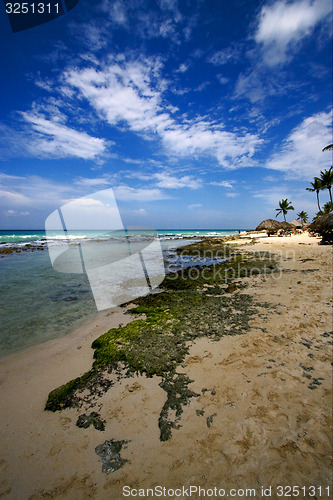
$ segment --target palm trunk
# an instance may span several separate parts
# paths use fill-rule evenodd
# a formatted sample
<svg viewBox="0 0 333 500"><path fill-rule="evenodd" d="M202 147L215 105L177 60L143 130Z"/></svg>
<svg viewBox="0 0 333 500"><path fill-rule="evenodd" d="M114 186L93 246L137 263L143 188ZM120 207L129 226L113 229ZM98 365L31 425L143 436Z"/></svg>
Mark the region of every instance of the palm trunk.
<svg viewBox="0 0 333 500"><path fill-rule="evenodd" d="M321 211L320 205L319 202L319 191L316 191L317 197L317 202L319 211Z"/></svg>
<svg viewBox="0 0 333 500"><path fill-rule="evenodd" d="M328 187L328 188L330 196L330 200L332 204L333 203L332 198L331 186Z"/></svg>
<svg viewBox="0 0 333 500"><path fill-rule="evenodd" d="M283 212L284 220L286 223L286 214L287 213Z"/></svg>

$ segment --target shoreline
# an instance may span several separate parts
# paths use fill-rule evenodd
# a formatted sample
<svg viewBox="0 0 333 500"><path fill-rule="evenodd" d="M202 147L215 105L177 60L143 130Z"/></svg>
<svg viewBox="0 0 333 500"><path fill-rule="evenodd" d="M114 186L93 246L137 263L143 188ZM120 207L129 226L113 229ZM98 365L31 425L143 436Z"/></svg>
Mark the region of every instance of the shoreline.
<svg viewBox="0 0 333 500"><path fill-rule="evenodd" d="M70 335L75 331L79 329L85 329L85 325L88 325L94 322L94 317L99 318L101 314L112 314L112 310L109 309L98 313L94 302L92 298L93 307L96 311L92 312L91 310L87 316L87 310L81 311L86 317L80 319L76 319L76 325L66 325L61 334L57 333L58 328L55 324L54 329L54 333L48 330L47 335L52 337L43 341L41 335L35 340L28 341L24 347L13 346L7 350L4 348L0 354L0 361L17 355L22 352L28 351L49 342L66 337L68 335ZM163 251L169 253L176 253L179 248L193 243L193 237L186 237L176 240L169 240L170 248L166 247ZM28 243L24 244L29 248L25 248L26 252L22 251L22 258L31 252L36 251L36 253L43 250L47 250L47 247L43 248L39 250L39 246L35 248ZM5 257L11 259L12 257L20 259L20 255L16 255L15 248L11 250L11 254ZM72 294L75 298L77 292L73 290L74 291L68 293L70 300ZM222 236L222 238L228 238L228 236ZM4 259L4 255L0 256ZM42 318L42 320L46 320L46 318ZM89 284L87 285L89 289L90 292ZM61 273L56 273L60 275L61 277ZM62 279L61 280L57 283L60 283Z"/></svg>
<svg viewBox="0 0 333 500"><path fill-rule="evenodd" d="M46 495L52 498L122 498L122 485L146 487L158 484L171 485L191 484L249 487L261 483L268 486L278 480L301 485L299 481L315 480L318 485L328 478L328 469L331 381L329 358L331 351L328 334L331 327L330 306L332 302L330 286L332 273L329 247L319 246L316 239L301 235L288 238L268 238L254 242L234 241L250 251L282 251L281 265L287 269L279 281L272 277L254 276L242 278L252 285L245 291L262 300L267 300L279 311L266 309L267 320L257 315L251 319L251 329L244 335L222 338L217 342L204 338L197 339L186 356L183 369L193 382L189 387L201 396L192 399L183 409L179 428L174 431L169 441L159 442L158 413L165 400L165 393L159 386L158 377L135 376L122 380L101 398L103 418L107 418L110 425L105 432L98 432L94 428L80 429L74 426L79 412L74 409L67 409L54 413L44 411L47 394L56 387L83 373L91 367L93 356L91 342L110 328L134 319L122 310L111 315L99 313L92 321L68 335L1 359L2 435L2 477L0 494L7 499L21 499L23 494L31 500L41 499ZM109 474L101 473L101 463L94 450L96 446L111 438L130 441L121 453L129 462L121 470ZM257 328L267 328L264 334Z"/></svg>

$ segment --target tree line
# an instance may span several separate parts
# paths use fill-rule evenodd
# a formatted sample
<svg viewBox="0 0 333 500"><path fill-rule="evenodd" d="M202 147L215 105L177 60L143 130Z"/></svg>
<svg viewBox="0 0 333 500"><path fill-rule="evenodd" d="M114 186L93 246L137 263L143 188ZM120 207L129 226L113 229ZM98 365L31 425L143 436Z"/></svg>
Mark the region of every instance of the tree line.
<svg viewBox="0 0 333 500"><path fill-rule="evenodd" d="M332 189L333 183L333 165L327 170L320 171L320 177L315 176L313 182L310 182L311 186L306 188L307 191L315 192L317 197L318 211L315 216L313 220L314 220L320 216L328 214L333 211ZM281 213L282 213L284 217L284 221L286 221L286 215L289 210L295 210L291 203L288 199L282 199L279 203L279 208L276 209L277 212L276 217ZM327 189L329 191L330 201L329 201L323 205L323 209L321 208L319 198L319 192ZM303 223L307 222L308 218L307 212L302 211L297 214L298 219ZM326 146L322 151L333 150L333 144L329 144L331 145Z"/></svg>

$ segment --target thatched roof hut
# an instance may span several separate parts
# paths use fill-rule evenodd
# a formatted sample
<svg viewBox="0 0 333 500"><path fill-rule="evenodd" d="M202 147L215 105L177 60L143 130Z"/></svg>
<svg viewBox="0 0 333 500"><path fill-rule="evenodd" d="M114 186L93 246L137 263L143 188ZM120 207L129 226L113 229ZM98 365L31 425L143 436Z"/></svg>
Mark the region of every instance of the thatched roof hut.
<svg viewBox="0 0 333 500"><path fill-rule="evenodd" d="M272 219L268 219L263 221L257 226L256 231L260 231L265 230L270 234L273 234L282 229L283 230L292 230L294 227L290 224L286 222L282 222Z"/></svg>
<svg viewBox="0 0 333 500"><path fill-rule="evenodd" d="M293 230L294 228L292 224L284 221L280 223L280 229L283 229L288 231L289 230Z"/></svg>
<svg viewBox="0 0 333 500"><path fill-rule="evenodd" d="M260 231L265 230L269 232L269 233L273 233L277 231L281 228L281 222L278 221L273 219L268 219L263 221L256 227L256 231Z"/></svg>
<svg viewBox="0 0 333 500"><path fill-rule="evenodd" d="M296 227L300 228L304 226L304 224L300 221L296 219L295 219L291 221L290 224Z"/></svg>
<svg viewBox="0 0 333 500"><path fill-rule="evenodd" d="M333 211L332 213L318 217L314 222L310 224L309 229L318 233L322 236L322 242L328 242L332 243L333 241Z"/></svg>

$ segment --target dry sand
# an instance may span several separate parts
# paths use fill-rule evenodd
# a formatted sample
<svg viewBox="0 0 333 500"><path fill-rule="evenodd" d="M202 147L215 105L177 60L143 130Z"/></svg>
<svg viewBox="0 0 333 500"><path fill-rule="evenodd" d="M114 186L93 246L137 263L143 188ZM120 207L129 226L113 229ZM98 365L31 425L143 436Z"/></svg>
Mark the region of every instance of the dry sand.
<svg viewBox="0 0 333 500"><path fill-rule="evenodd" d="M31 349L2 361L0 380L1 402L1 422L0 497L7 499L122 499L124 486L137 489L160 486L172 489L193 486L205 488L243 489L256 488L256 498L262 498L261 487L273 486L270 498L279 498L276 485L307 487L313 485L317 487L317 498L328 498L325 490L319 495L319 487L325 488L331 484L332 422L332 336L327 334L332 331L332 247L318 245L318 239L298 234L292 237L263 239L246 248L252 251L263 250L277 252L284 273L278 276L255 276L247 279L251 286L241 293L250 293L261 302L270 302L276 308L265 309L266 317L253 317L250 332L239 337L225 337L217 343L200 338L191 348L183 370L192 380L191 389L202 394L185 407L180 421L181 427L173 432L172 438L166 442L159 441L158 417L165 400L165 393L159 386L160 378L137 377L124 379L101 398L96 409L107 422L105 432L100 432L91 427L82 430L75 425L80 412L72 408L54 413L44 411L47 395L53 389L90 369L92 361L91 342L111 327L130 320L119 310L113 314L99 314L94 321L64 338ZM96 446L109 439L130 440L120 454L130 462L114 473L103 473L100 460L94 451ZM299 498L313 498L307 489ZM240 490L233 498L245 497ZM192 498L199 498L199 494L192 492Z"/></svg>

